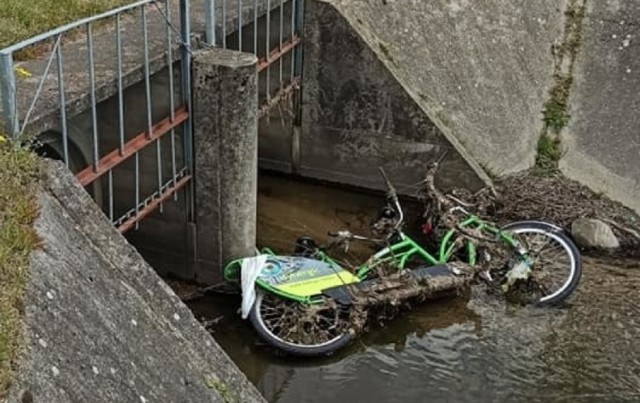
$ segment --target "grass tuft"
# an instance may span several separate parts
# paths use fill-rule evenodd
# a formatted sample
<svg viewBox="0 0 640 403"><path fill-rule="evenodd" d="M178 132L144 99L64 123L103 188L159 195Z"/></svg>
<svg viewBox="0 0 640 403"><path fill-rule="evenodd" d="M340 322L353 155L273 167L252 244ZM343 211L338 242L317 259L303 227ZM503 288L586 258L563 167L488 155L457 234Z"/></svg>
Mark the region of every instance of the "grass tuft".
<svg viewBox="0 0 640 403"><path fill-rule="evenodd" d="M0 144L0 309L0 400L2 400L10 384L17 359L22 347L23 333L22 313L24 309L23 300L28 277L29 255L41 242L32 226L38 214L35 198L36 187L42 171L38 157L25 148L15 146L4 139Z"/></svg>
<svg viewBox="0 0 640 403"><path fill-rule="evenodd" d="M538 176L552 176L558 172L558 163L562 155L562 151L560 141L557 137L553 138L544 133L538 140L536 160L535 168L533 173Z"/></svg>
<svg viewBox="0 0 640 403"><path fill-rule="evenodd" d="M568 76L557 76L555 85L551 91L549 100L545 103L544 116L544 121L547 127L557 134L569 123L570 116L567 111L568 103L572 81L572 77Z"/></svg>

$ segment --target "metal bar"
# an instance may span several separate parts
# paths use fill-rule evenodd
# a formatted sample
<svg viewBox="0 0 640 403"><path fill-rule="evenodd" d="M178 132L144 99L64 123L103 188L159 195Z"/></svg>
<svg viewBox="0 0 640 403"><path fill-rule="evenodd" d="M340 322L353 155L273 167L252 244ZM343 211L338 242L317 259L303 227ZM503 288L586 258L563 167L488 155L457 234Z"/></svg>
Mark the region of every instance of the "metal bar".
<svg viewBox="0 0 640 403"><path fill-rule="evenodd" d="M226 0L222 0L222 45L225 50L226 48Z"/></svg>
<svg viewBox="0 0 640 403"><path fill-rule="evenodd" d="M268 55L268 57L260 59L258 62L257 67L258 72L262 71L275 61L281 58L285 54L293 49L301 43L301 38L295 36L294 38L283 43L282 47L272 50Z"/></svg>
<svg viewBox="0 0 640 403"><path fill-rule="evenodd" d="M148 39L147 24L147 19L146 14L144 8L142 8L142 17L143 39L144 67L145 98L146 104L147 132L149 136L151 133L151 129L153 124L152 111L151 91L150 78L149 53Z"/></svg>
<svg viewBox="0 0 640 403"><path fill-rule="evenodd" d="M242 52L242 38L243 20L242 16L243 8L242 1L244 0L238 0L238 47L238 51Z"/></svg>
<svg viewBox="0 0 640 403"><path fill-rule="evenodd" d="M120 14L147 4L153 3L158 0L144 0L110 10L93 16L78 20L30 38L3 49L3 53L13 53L26 47L48 39L53 36L65 33L69 31L93 22Z"/></svg>
<svg viewBox="0 0 640 403"><path fill-rule="evenodd" d="M172 179L174 184L175 184L176 178L176 156L175 147L176 143L175 138L175 130L171 128L171 153ZM176 193L174 200L177 200L178 197Z"/></svg>
<svg viewBox="0 0 640 403"><path fill-rule="evenodd" d="M17 135L19 131L18 113L17 109L16 92L16 84L13 66L13 57L11 52L0 53L0 93L2 97L3 116L5 124L4 130L8 133L7 134L13 137Z"/></svg>
<svg viewBox="0 0 640 403"><path fill-rule="evenodd" d="M139 159L139 154L137 151L135 154L135 208L134 206L136 216L137 216L139 211L140 197L140 179L139 172L140 174ZM136 220L135 224L135 228L138 229L138 223Z"/></svg>
<svg viewBox="0 0 640 403"><path fill-rule="evenodd" d="M180 9L181 31L183 44L182 47L181 69L182 77L182 92L183 102L189 114L192 110L191 93L191 55L190 51L191 45L190 35L191 31L190 27L189 8L190 5L188 0L180 0ZM189 174L193 174L194 168L192 142L192 127L191 118L185 120L183 124L184 160L185 164L188 169ZM195 203L194 186L189 186L187 190L187 213L188 221L194 222L195 218Z"/></svg>
<svg viewBox="0 0 640 403"><path fill-rule="evenodd" d="M109 218L112 223L114 219L114 207L113 186L113 175L112 170L109 170L108 175L108 181L109 203Z"/></svg>
<svg viewBox="0 0 640 403"><path fill-rule="evenodd" d="M266 97L268 101L270 98L270 71L269 66L271 61L270 60L270 18L271 4L271 0L267 0L266 17L266 45L265 50L266 56L266 65L265 63L266 71L265 75L266 77L265 81L266 87ZM262 70L258 67L258 73Z"/></svg>
<svg viewBox="0 0 640 403"><path fill-rule="evenodd" d="M279 44L279 48L282 48L283 43L284 25L284 9L283 5L285 0L280 0L279 8L280 10L280 17ZM279 87L282 88L283 82L283 63L282 58L279 58Z"/></svg>
<svg viewBox="0 0 640 403"><path fill-rule="evenodd" d="M120 154L123 155L124 153L125 132L124 111L123 88L122 54L122 44L120 22L120 14L116 14L116 39L117 61L117 79L118 101L119 136L120 144L119 142L120 150Z"/></svg>
<svg viewBox="0 0 640 403"><path fill-rule="evenodd" d="M297 33L301 41L304 39L304 15L305 11L304 4L305 6L304 0L293 0L298 2L295 25ZM294 77L298 77L300 81L300 85L303 85L303 54L302 49L298 48L295 52L295 62ZM294 126L300 126L302 118L302 91L297 91L294 104L294 111L295 115L294 120Z"/></svg>
<svg viewBox="0 0 640 403"><path fill-rule="evenodd" d="M173 57L172 36L173 36L171 27L166 23L167 45L167 61L169 78L169 97L170 107L171 121L173 122L175 115L174 85L173 66ZM169 0L165 0L167 20L171 20L171 14Z"/></svg>
<svg viewBox="0 0 640 403"><path fill-rule="evenodd" d="M56 53L56 49L60 44L61 36L58 36L55 43L50 55L46 66L42 76L40 79L38 87L27 112L25 116L20 129L19 130L19 134L22 135L29 121L29 119L42 92L45 82L49 75L50 69Z"/></svg>
<svg viewBox="0 0 640 403"><path fill-rule="evenodd" d="M254 0L254 11L253 15L254 19L253 23L254 23L253 29L254 31L254 47L253 49L256 56L258 55L258 0Z"/></svg>
<svg viewBox="0 0 640 403"><path fill-rule="evenodd" d="M277 91L275 95L263 103L259 106L258 117L261 118L267 115L268 111L276 105L281 102L288 97L290 97L292 93L298 89L300 85L300 78L296 77L285 87Z"/></svg>
<svg viewBox="0 0 640 403"><path fill-rule="evenodd" d="M131 229L135 224L136 226L143 219L150 214L162 203L171 197L175 193L177 192L188 183L189 183L192 177L189 175L182 177L178 182L167 187L160 195L160 196L149 203L145 199L145 205L140 209L138 205L136 206L135 215L128 219L117 228L119 232L124 233Z"/></svg>
<svg viewBox="0 0 640 403"><path fill-rule="evenodd" d="M290 0L291 2L291 38L292 42L295 39L296 35L295 27L296 13L296 8L297 0ZM294 48L294 52L291 55L291 60L290 79L292 79L295 75L295 54L296 50Z"/></svg>
<svg viewBox="0 0 640 403"><path fill-rule="evenodd" d="M157 167L156 165L157 173L157 183L159 191L161 190L162 186L163 175L162 174L162 154L161 143L160 139L156 139L156 151ZM161 213L163 211L163 207L161 204L160 209Z"/></svg>
<svg viewBox="0 0 640 403"><path fill-rule="evenodd" d="M168 62L167 60L168 67L170 115L170 122L173 123L175 119L175 105L174 92L175 92L173 72L173 59L172 36L172 30L168 23L166 24L167 32L167 52ZM171 128L171 161L173 182L175 185L176 177L176 163L175 140L175 129ZM167 19L171 21L171 14L169 0L165 0L165 4ZM213 35L213 44L215 44L215 14L213 14L213 24L214 28ZM213 13L215 13L215 0L207 0L212 1L213 7ZM175 192L174 196L174 200L177 200L178 195Z"/></svg>
<svg viewBox="0 0 640 403"><path fill-rule="evenodd" d="M62 44L59 45L56 50L57 67L60 110L60 115L62 132L63 148L63 154L64 162L67 167L69 166L68 137L68 132L66 114L66 105L64 81L62 50Z"/></svg>
<svg viewBox="0 0 640 403"><path fill-rule="evenodd" d="M212 46L215 46L215 0L205 0L205 43ZM165 2L167 10L167 15L169 12L169 6L166 0Z"/></svg>
<svg viewBox="0 0 640 403"><path fill-rule="evenodd" d="M157 191L148 196L138 204L138 208L142 209L147 206L155 200L159 198L163 195L165 191L169 190L172 186L173 182L169 180L162 188L160 192ZM121 225L125 222L135 216L136 208L135 206L113 221L116 227ZM178 178L181 179L188 176L186 172L186 168L183 168L178 174Z"/></svg>
<svg viewBox="0 0 640 403"><path fill-rule="evenodd" d="M109 153L102 158L99 163L99 168L96 172L90 167L85 168L76 175L77 180L84 186L94 181L129 158L136 153L174 128L187 121L189 116L185 108L181 107L175 114L175 118L172 122L170 118L166 118L154 125L151 136L144 132L139 134L125 144L121 154L120 149L114 150Z"/></svg>
<svg viewBox="0 0 640 403"><path fill-rule="evenodd" d="M86 27L87 33L87 43L88 63L90 87L91 111L92 120L93 150L93 165L94 171L98 169L99 159L99 138L98 134L97 111L95 87L95 70L93 50L93 40L91 24L89 22Z"/></svg>
<svg viewBox="0 0 640 403"><path fill-rule="evenodd" d="M147 17L144 8L141 8L142 14L143 37L144 59L145 89L147 120L147 136L151 136L153 131L152 100L151 94L150 71L149 53ZM156 153L157 185L160 192L162 185L162 156L161 143L159 139L156 139Z"/></svg>

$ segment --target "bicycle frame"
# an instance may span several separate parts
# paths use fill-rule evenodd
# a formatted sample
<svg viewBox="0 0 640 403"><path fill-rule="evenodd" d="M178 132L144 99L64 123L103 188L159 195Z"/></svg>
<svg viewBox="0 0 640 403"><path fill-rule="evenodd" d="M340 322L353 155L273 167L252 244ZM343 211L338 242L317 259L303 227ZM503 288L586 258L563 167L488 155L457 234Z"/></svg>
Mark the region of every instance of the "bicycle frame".
<svg viewBox="0 0 640 403"><path fill-rule="evenodd" d="M446 264L454 254L456 229L451 229L445 234L440 243L437 257L428 252L401 230L404 219L403 211L394 188L383 169L379 168L388 189L387 200L393 204L393 208L398 216L397 220L388 239L399 237L399 241L385 247L373 255L364 263L355 269L350 280L364 281L375 267L390 262L394 262L394 266L399 270L403 270L409 260L416 255L426 263L431 265ZM454 207L450 213L457 211L464 213L466 217L457 224L458 229L472 228L496 236L496 240L502 241L516 248L521 255L526 255L526 253L515 240L495 226L469 213L461 207ZM257 278L256 284L266 290L288 299L303 303L312 303L322 294L304 296L291 294L285 290L278 289ZM346 285L341 276L339 270L344 270L340 265L323 251L318 248L313 252L313 258L324 262L335 268L336 275ZM229 263L224 270L224 276L227 281L232 280L235 274L233 268L241 265L242 258ZM467 240L468 263L472 265L476 264L476 247L471 238ZM356 236L348 232L344 240L355 239L365 240L369 238ZM275 255L271 250L263 249L263 253ZM344 235L337 234L333 236L339 237Z"/></svg>
<svg viewBox="0 0 640 403"><path fill-rule="evenodd" d="M371 271L379 265L395 261L398 270L403 270L411 257L417 256L427 264L436 265L448 262L454 253L454 237L458 231L451 229L445 234L440 243L437 257L430 253L402 231L398 230L399 241L385 247L373 255L364 263L355 269L355 275L361 281L365 280ZM475 228L493 235L512 246L517 247L517 242L507 234L492 224L488 223L473 215L469 215L458 225L462 228ZM299 297L276 289L258 280L257 283L261 288L285 298L306 304L313 304L317 298L311 297ZM317 249L314 257L340 268L341 266L326 253ZM469 241L467 245L468 255L468 263L472 265L476 263L476 250L474 242ZM239 264L242 258L229 263L225 269L225 278L230 281L232 277L230 268L235 264ZM261 251L268 254L275 255L270 249L265 248Z"/></svg>
<svg viewBox="0 0 640 403"><path fill-rule="evenodd" d="M398 269L404 269L409 259L415 255L423 259L426 263L434 265L448 262L453 253L454 246L453 239L457 232L451 228L445 235L440 242L438 256L432 255L412 239L401 231L398 233L400 241L386 247L375 254L366 262L361 266L356 269L356 274L360 279L364 279L372 269L381 264L389 261L396 260ZM485 231L493 235L498 235L501 240L513 246L517 245L516 241L498 228L488 223L473 215L470 215L460 223L460 228L466 228L474 226L482 231ZM475 244L470 241L467 244L469 255L469 259L468 263L472 265L476 263L476 255Z"/></svg>

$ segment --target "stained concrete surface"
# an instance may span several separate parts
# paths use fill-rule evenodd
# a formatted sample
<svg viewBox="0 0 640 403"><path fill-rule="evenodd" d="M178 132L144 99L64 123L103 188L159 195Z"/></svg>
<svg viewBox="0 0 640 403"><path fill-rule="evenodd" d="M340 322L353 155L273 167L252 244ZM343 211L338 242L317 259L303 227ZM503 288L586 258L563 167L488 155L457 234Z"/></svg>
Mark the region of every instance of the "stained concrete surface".
<svg viewBox="0 0 640 403"><path fill-rule="evenodd" d="M640 212L640 98L638 90L640 86L640 2L604 1L588 1L584 18L581 48L576 63L569 108L570 122L562 137L562 141L567 151L559 166L567 176L586 184L596 191L604 193Z"/></svg>
<svg viewBox="0 0 640 403"><path fill-rule="evenodd" d="M487 169L495 174L507 174L531 167L534 162L537 141L542 127L542 108L552 81L553 65L551 47L562 35L565 0L517 1L490 0L480 3L467 0L407 1L330 0L375 53L412 98L438 127L446 137L476 169Z"/></svg>
<svg viewBox="0 0 640 403"><path fill-rule="evenodd" d="M381 61L378 56L334 7L324 2L312 1L306 3L305 22L305 44L302 128L300 140L300 175L369 188L384 189L385 185L377 171L376 166L383 166L401 193L414 196L416 192L415 184L423 181L425 166L446 151L447 155L438 176L439 186L446 189L455 186L476 189L484 185L481 170L475 170L459 153L428 116L403 88L392 70Z"/></svg>
<svg viewBox="0 0 640 403"><path fill-rule="evenodd" d="M256 229L258 150L258 108L257 57L252 54L220 49L205 49L194 54L193 67L193 110L194 122L196 214L197 230L197 260L210 264L197 272L199 282L212 283L222 280L221 275L223 268L229 261L253 254L256 246Z"/></svg>
<svg viewBox="0 0 640 403"><path fill-rule="evenodd" d="M63 165L53 164L48 167L46 181L38 195L39 214L35 227L43 242L42 248L32 253L25 309L26 348L19 363L16 379L11 388L8 401L60 402L115 401L145 402L162 401L183 402L264 401L257 391L167 285L113 227Z"/></svg>

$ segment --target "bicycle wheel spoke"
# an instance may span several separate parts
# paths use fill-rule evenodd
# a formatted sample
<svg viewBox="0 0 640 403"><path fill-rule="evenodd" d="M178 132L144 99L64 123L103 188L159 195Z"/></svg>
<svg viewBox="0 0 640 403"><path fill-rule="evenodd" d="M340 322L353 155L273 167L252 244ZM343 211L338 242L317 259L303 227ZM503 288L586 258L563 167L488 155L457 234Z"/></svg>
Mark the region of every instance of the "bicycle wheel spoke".
<svg viewBox="0 0 640 403"><path fill-rule="evenodd" d="M269 295L265 295L260 308L260 314L265 325L273 335L287 342L300 345L310 345L327 342L341 335L341 330L346 328L345 324L341 322L340 313L334 304L324 303L308 306Z"/></svg>
<svg viewBox="0 0 640 403"><path fill-rule="evenodd" d="M513 229L513 236L527 252L528 256L531 260L531 273L526 281L521 281L514 289L517 293L537 295L537 301L553 300L569 287L571 279L575 276L574 271L575 263L569 244L563 238L562 234L556 233L554 229L547 229L543 226L533 226L529 227L525 225ZM503 284L509 271L513 268L521 258L515 253L515 259L509 260L504 270L495 270L499 284Z"/></svg>

